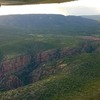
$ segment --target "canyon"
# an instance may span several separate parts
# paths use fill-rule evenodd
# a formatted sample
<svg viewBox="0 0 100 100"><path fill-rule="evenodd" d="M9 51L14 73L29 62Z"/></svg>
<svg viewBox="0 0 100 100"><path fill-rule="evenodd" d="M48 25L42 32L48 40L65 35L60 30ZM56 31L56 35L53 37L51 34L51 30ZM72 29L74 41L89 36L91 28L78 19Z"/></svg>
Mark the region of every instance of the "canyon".
<svg viewBox="0 0 100 100"><path fill-rule="evenodd" d="M65 57L69 57L74 55L76 54L80 54L82 52L90 52L96 49L97 50L99 49L97 48L93 48L90 44L90 47L88 43L84 44L82 46L70 48L66 47L62 48L54 49L49 50L37 53L38 54L27 54L23 55L10 59L8 59L2 62L0 68L0 90L6 90L13 89L26 85L30 83L33 83L37 81L43 77L44 76L48 76L48 75L56 72L56 69L50 68L41 68L43 67L37 68L41 65L46 65L44 64L50 61L54 61L52 60L59 59ZM63 67L62 64L61 67Z"/></svg>
<svg viewBox="0 0 100 100"><path fill-rule="evenodd" d="M26 69L24 68L28 69L28 65L31 64L31 68L32 66L33 70L35 65L39 65L39 64L54 60L54 59L61 58L65 56L67 56L77 53L77 49L75 48L63 48L59 49L55 49L49 50L33 55L22 55L15 58L10 59L3 61L0 67L0 88L1 90L5 88L5 89L9 90L7 89L11 89L19 87L23 85L22 79L21 81L20 78L18 78L16 74L17 72L19 73L24 72L22 71Z"/></svg>

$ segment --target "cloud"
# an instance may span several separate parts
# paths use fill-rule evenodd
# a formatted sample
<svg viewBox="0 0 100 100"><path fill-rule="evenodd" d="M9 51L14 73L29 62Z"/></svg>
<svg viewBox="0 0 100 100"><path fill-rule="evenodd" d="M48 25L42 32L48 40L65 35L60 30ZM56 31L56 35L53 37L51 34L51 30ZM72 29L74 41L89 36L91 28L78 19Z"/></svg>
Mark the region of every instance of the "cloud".
<svg viewBox="0 0 100 100"><path fill-rule="evenodd" d="M74 7L76 8L72 7L68 7L70 8L66 8L66 12L70 15L95 15L100 14L100 11L98 9L91 7Z"/></svg>
<svg viewBox="0 0 100 100"><path fill-rule="evenodd" d="M95 15L100 14L100 8L99 3L100 5L100 0L80 0L78 1L74 1L65 3L55 4L41 4L29 5L25 5L9 6L1 6L0 11L0 15L4 15L15 14L55 14L70 15Z"/></svg>

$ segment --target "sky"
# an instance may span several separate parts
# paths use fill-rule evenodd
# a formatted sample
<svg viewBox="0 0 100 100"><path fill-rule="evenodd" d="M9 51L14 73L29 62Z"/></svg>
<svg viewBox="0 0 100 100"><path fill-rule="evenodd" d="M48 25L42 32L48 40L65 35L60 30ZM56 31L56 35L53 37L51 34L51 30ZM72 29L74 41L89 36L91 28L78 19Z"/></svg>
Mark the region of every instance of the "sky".
<svg viewBox="0 0 100 100"><path fill-rule="evenodd" d="M61 14L66 16L69 15L100 15L100 0L77 0L79 1L75 1L62 3L56 4L58 3L50 4L38 4L32 5L34 4L30 5L22 5L18 6L20 5L12 6L1 6L0 9L0 15L4 15L17 14Z"/></svg>

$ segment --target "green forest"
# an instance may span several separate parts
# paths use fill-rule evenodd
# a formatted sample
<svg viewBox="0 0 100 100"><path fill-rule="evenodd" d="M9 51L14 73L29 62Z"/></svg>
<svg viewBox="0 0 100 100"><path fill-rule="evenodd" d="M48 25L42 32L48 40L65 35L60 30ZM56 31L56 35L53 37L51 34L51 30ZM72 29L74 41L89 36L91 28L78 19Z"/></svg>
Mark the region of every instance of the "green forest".
<svg viewBox="0 0 100 100"><path fill-rule="evenodd" d="M100 43L100 22L96 20L88 19L83 17L75 16L50 15L13 15L8 16L0 16L0 27L0 100L100 100Z"/></svg>

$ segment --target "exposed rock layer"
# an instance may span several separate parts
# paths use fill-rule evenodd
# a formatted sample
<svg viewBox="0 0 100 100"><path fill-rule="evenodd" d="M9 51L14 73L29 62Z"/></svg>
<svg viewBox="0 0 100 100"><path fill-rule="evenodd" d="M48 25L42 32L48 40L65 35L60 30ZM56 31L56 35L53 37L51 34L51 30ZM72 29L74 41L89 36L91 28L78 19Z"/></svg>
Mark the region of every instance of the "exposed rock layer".
<svg viewBox="0 0 100 100"><path fill-rule="evenodd" d="M54 49L46 51L33 55L34 54L26 55L18 56L18 57L11 59L9 59L3 62L2 63L0 67L0 88L1 90L5 90L17 88L21 86L29 83L38 81L43 75L43 77L47 76L52 73L55 73L56 70L51 68L44 68L43 71L40 67L38 71L38 69L35 69L39 66L37 65L44 64L49 61L67 56L71 56L75 54L77 54L83 52L91 52L97 48L90 47L92 46L88 44L85 44L83 45L78 48L68 48Z"/></svg>

